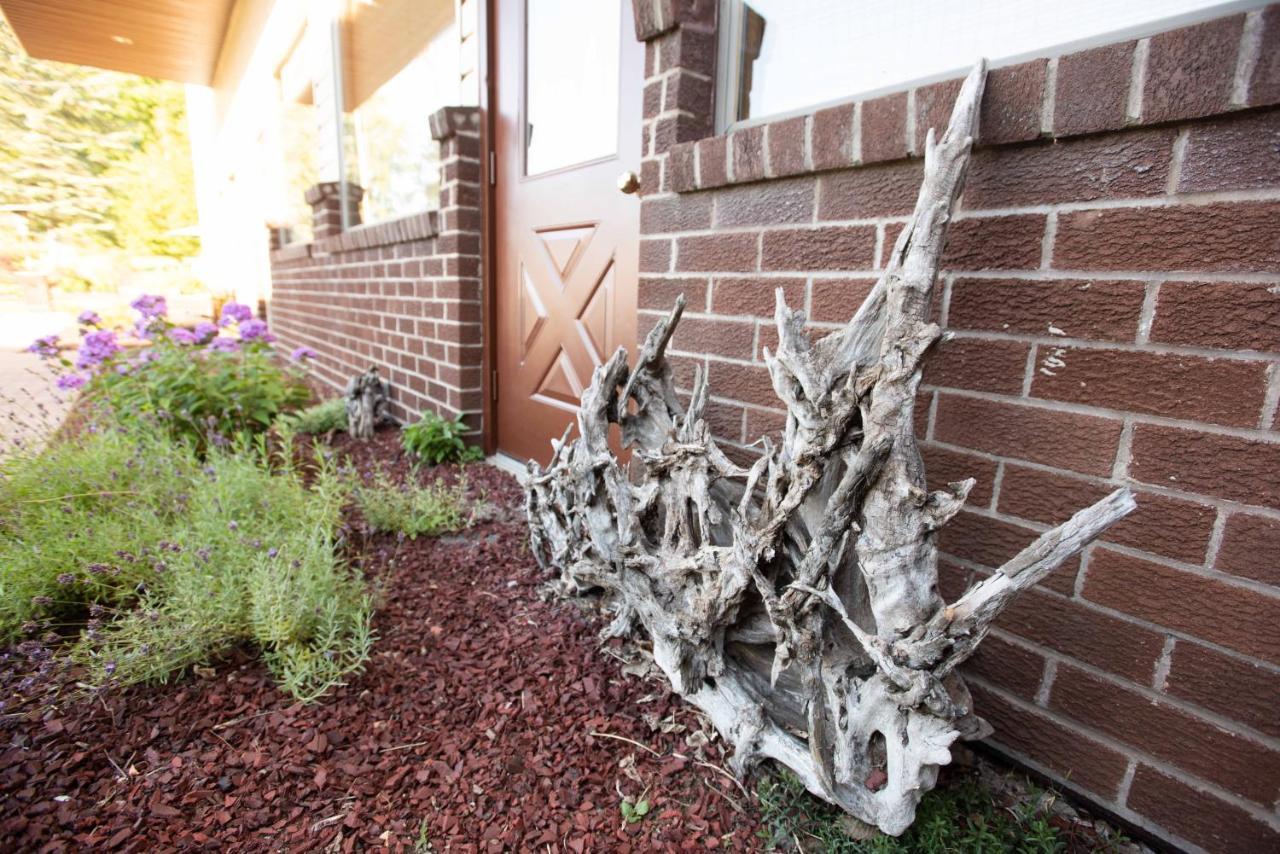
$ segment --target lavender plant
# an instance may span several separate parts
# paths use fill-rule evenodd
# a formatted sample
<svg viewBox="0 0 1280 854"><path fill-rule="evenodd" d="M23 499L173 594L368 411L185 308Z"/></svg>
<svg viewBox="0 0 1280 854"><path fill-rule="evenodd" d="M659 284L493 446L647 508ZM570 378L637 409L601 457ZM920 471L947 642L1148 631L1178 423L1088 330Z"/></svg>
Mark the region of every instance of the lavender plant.
<svg viewBox="0 0 1280 854"><path fill-rule="evenodd" d="M414 539L421 535L432 536L460 529L466 524L464 513L466 487L464 480L450 486L438 481L424 486L414 483L397 485L381 470L355 488L357 502L368 525L375 531L399 533Z"/></svg>
<svg viewBox="0 0 1280 854"><path fill-rule="evenodd" d="M76 665L76 680L94 687L169 680L191 665L209 662L236 645L256 645L281 686L304 701L316 698L362 667L371 643L371 603L360 578L339 556L340 512L347 492L332 467L322 462L306 483L292 465L289 447L269 459L265 442L241 439L198 456L194 447L155 427L115 425L108 429L89 428L77 437L28 454L15 454L0 462L0 639L16 644L8 655L25 656L37 670L57 661ZM37 690L18 669L0 667L0 692L20 701Z"/></svg>

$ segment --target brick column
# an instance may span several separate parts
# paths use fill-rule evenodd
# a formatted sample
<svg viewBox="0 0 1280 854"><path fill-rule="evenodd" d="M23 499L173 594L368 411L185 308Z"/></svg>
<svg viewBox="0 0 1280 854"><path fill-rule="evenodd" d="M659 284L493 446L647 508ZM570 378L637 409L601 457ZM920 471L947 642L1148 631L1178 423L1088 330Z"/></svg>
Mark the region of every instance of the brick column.
<svg viewBox="0 0 1280 854"><path fill-rule="evenodd" d="M439 220L436 251L443 264L443 280L435 287L444 312L436 325L436 344L430 345L439 350L436 380L428 384L428 395L456 414L463 414L473 430L480 430L483 406L482 367L481 254L480 111L473 107L445 107L430 116L431 135L440 143L441 177Z"/></svg>
<svg viewBox="0 0 1280 854"><path fill-rule="evenodd" d="M343 229L342 218L342 182L322 182L311 187L305 194L305 200L312 209L314 238L330 237L341 233ZM348 216L348 228L360 224L360 202L363 196L363 188L351 182L346 182L346 200Z"/></svg>

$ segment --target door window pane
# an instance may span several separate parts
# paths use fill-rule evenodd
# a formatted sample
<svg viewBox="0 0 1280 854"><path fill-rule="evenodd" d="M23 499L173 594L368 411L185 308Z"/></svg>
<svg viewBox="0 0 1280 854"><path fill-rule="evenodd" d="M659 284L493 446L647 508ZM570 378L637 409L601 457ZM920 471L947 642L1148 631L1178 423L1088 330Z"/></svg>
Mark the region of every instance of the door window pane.
<svg viewBox="0 0 1280 854"><path fill-rule="evenodd" d="M1065 4L1040 0L823 0L724 0L725 37L729 40L729 60L733 76L724 120L729 122L781 113L967 69L980 56L993 61L1028 54L1053 55L1050 48L1119 31L1153 25L1192 12L1199 20L1217 16L1209 10L1226 5L1222 0L1076 0Z"/></svg>
<svg viewBox="0 0 1280 854"><path fill-rule="evenodd" d="M607 156L616 152L618 131L620 0L528 0L526 26L526 174L532 175Z"/></svg>

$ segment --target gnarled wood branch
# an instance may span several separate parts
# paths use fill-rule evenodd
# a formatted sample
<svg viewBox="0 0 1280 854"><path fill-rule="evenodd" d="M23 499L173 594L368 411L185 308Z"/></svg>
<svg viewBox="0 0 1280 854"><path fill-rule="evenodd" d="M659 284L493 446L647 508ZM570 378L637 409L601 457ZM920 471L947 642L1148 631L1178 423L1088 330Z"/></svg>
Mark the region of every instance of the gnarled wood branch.
<svg viewBox="0 0 1280 854"><path fill-rule="evenodd" d="M623 349L598 368L582 400L576 441L566 431L545 470L531 463L524 482L534 552L559 570L563 589L600 588L616 617L607 632L621 635L642 627L652 640L655 659L677 692L704 711L735 748L734 769L742 774L763 757L790 767L810 790L892 835L905 830L957 738L982 736L986 730L955 667L971 654L1003 607L1135 506L1127 490L1119 490L1045 535L950 606L938 597L936 531L958 512L974 482L970 479L930 494L913 429L913 406L924 356L942 333L927 317L950 214L963 186L986 72L980 63L962 85L948 129L938 141L929 131L920 198L870 296L845 327L814 343L805 332L805 318L777 296L778 352L764 354L774 389L788 414L781 445L762 439L763 455L747 470L720 451L703 417L709 389L699 372L686 408L676 394L665 351L683 310L684 299L650 332L630 370ZM607 445L609 423L617 422L633 455L631 477Z"/></svg>

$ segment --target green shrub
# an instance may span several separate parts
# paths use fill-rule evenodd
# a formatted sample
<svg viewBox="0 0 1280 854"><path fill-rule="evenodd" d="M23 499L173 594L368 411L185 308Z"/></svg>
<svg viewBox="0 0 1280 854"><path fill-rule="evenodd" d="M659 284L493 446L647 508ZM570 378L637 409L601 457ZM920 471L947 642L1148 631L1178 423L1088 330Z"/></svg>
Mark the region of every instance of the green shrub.
<svg viewBox="0 0 1280 854"><path fill-rule="evenodd" d="M85 665L91 685L165 681L188 666L208 662L237 644L255 643L281 686L304 702L314 699L362 667L371 643L371 603L358 576L338 557L334 544L345 492L335 472L322 464L308 487L290 465L291 448L269 461L263 443L238 442L230 449L211 448L203 459L191 447L158 430L113 428L54 445L38 455L7 458L0 466L0 638L10 640L48 628L81 629L53 650L60 657Z"/></svg>
<svg viewBox="0 0 1280 854"><path fill-rule="evenodd" d="M756 791L761 805L761 840L771 849L793 845L795 840L802 840L805 850L819 850L841 854L952 854L956 852L1018 851L1022 854L1053 854L1066 850L1066 842L1035 803L1015 810L1003 809L993 801L993 795L969 777L926 792L918 808L915 822L900 838L879 834L865 840L855 840L842 828L845 813L807 793L801 781L786 770L762 777Z"/></svg>
<svg viewBox="0 0 1280 854"><path fill-rule="evenodd" d="M465 483L459 483L452 487L438 482L425 486L414 484L397 486L383 472L379 472L370 483L357 487L356 494L359 506L368 524L376 531L399 533L415 538L420 535L434 536L464 527Z"/></svg>
<svg viewBox="0 0 1280 854"><path fill-rule="evenodd" d="M346 430L347 426L346 404L344 398L331 398L295 413L282 415L280 420L283 425L294 432L313 435L317 435Z"/></svg>
<svg viewBox="0 0 1280 854"><path fill-rule="evenodd" d="M450 462L470 462L483 459L483 450L476 446L468 446L463 439L468 430L461 415L452 420L446 420L432 412L426 412L417 423L402 427L402 446L419 459L434 465Z"/></svg>

